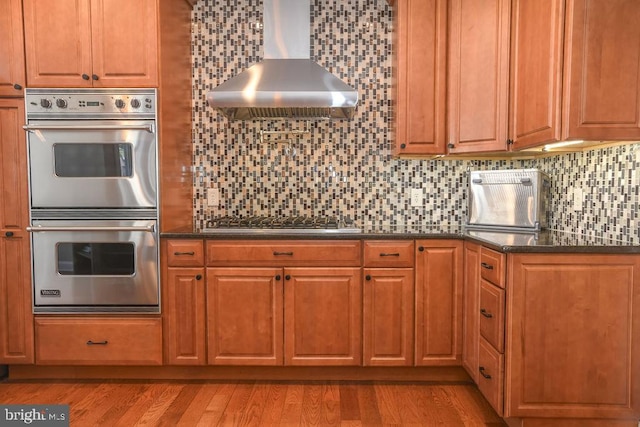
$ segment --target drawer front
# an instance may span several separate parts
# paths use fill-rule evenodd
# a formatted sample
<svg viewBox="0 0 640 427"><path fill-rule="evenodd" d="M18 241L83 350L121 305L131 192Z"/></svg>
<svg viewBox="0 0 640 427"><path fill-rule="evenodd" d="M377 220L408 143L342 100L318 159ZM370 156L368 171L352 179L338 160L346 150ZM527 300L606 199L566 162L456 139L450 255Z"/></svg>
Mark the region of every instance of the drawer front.
<svg viewBox="0 0 640 427"><path fill-rule="evenodd" d="M39 318L35 320L36 352L36 363L46 365L162 365L162 324L160 318L144 319L112 318L67 318Z"/></svg>
<svg viewBox="0 0 640 427"><path fill-rule="evenodd" d="M414 241L364 241L364 267L392 267L409 268L414 266Z"/></svg>
<svg viewBox="0 0 640 427"><path fill-rule="evenodd" d="M481 265L481 277L486 280L504 289L505 287L505 267L506 263L505 261L506 257L505 255L484 247L481 250L481 255L480 259Z"/></svg>
<svg viewBox="0 0 640 427"><path fill-rule="evenodd" d="M206 246L206 257L208 266L338 266L360 266L361 250L361 241L356 241L329 240L325 241L288 241L284 240L268 241L242 240L234 241L222 241L208 240Z"/></svg>
<svg viewBox="0 0 640 427"><path fill-rule="evenodd" d="M504 355L498 352L485 340L481 338L479 348L479 364L478 387L486 399L500 416L503 416L504 386Z"/></svg>
<svg viewBox="0 0 640 427"><path fill-rule="evenodd" d="M168 240L166 243L166 253L168 265L174 267L195 267L204 265L204 244L202 240L184 239L186 240Z"/></svg>
<svg viewBox="0 0 640 427"><path fill-rule="evenodd" d="M504 353L504 339L505 323L504 319L505 313L505 291L493 285L486 281L482 280L480 292L480 334L499 352Z"/></svg>

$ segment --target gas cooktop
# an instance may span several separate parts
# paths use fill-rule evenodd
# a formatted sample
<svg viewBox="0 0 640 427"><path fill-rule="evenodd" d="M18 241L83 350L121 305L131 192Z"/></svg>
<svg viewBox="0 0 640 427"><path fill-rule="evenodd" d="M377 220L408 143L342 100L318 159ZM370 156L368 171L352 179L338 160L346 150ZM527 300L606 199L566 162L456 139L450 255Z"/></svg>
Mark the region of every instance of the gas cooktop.
<svg viewBox="0 0 640 427"><path fill-rule="evenodd" d="M356 227L353 223L341 221L335 217L329 216L309 217L311 216L289 216L283 217L261 216L251 216L247 217L233 216L222 216L209 219L203 232L208 233L216 233L285 234L350 233L361 233L361 229Z"/></svg>

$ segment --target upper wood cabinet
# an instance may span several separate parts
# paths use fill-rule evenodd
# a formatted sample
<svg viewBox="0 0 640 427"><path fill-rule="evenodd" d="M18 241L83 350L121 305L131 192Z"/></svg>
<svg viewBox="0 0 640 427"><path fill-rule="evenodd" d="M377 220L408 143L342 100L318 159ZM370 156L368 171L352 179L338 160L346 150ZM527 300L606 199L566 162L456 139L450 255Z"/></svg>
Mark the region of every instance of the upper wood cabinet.
<svg viewBox="0 0 640 427"><path fill-rule="evenodd" d="M608 140L637 140L640 136L640 42L640 3L636 0L567 0L567 13L565 55L563 139Z"/></svg>
<svg viewBox="0 0 640 427"><path fill-rule="evenodd" d="M28 85L32 87L154 87L158 85L158 21L157 0L24 0L24 14L27 78Z"/></svg>
<svg viewBox="0 0 640 427"><path fill-rule="evenodd" d="M397 0L395 17L396 41L395 73L397 86L396 99L396 133L394 154L400 155L423 154L442 154L445 150L446 34L447 5L445 0Z"/></svg>
<svg viewBox="0 0 640 427"><path fill-rule="evenodd" d="M450 29L449 35L448 106L448 152L459 153L506 150L507 144L510 20L510 0L488 0L484 1L462 0L451 0L450 5L449 23Z"/></svg>
<svg viewBox="0 0 640 427"><path fill-rule="evenodd" d="M29 236L26 230L29 218L27 180L27 164L25 134L22 128L24 121L24 100L18 99L0 99L0 164L0 364L34 363L34 341L31 288L31 266Z"/></svg>
<svg viewBox="0 0 640 427"><path fill-rule="evenodd" d="M0 5L0 59L0 96L22 96L25 83L25 60L23 34L23 27L22 4L22 0L5 0Z"/></svg>

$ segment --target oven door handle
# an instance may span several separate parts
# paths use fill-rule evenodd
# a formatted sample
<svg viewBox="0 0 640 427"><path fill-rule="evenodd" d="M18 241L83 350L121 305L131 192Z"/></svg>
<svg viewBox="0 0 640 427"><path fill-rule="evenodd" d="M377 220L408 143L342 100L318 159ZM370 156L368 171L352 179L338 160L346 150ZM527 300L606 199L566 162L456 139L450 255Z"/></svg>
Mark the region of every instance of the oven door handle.
<svg viewBox="0 0 640 427"><path fill-rule="evenodd" d="M30 132L41 130L65 130L74 131L97 130L143 130L154 134L154 125L150 124L145 125L24 125L23 129Z"/></svg>
<svg viewBox="0 0 640 427"><path fill-rule="evenodd" d="M37 232L54 231L59 232L72 231L76 232L89 231L95 231L99 232L103 231L107 232L132 231L155 232L155 225L150 225L148 226L93 226L95 227L87 226L80 226L76 227L72 226L46 226L26 227L27 232Z"/></svg>

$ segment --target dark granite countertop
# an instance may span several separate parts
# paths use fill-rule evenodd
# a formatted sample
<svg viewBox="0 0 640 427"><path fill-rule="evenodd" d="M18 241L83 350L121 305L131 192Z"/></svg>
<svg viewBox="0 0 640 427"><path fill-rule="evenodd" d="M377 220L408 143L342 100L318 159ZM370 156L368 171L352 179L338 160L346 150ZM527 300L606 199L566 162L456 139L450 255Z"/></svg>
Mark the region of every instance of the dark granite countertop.
<svg viewBox="0 0 640 427"><path fill-rule="evenodd" d="M268 229L260 232L216 233L190 229L178 229L161 233L161 238L178 238L182 239L201 238L224 240L237 240L241 239L258 240L272 240L303 239L326 240L333 239L346 240L361 239L365 240L380 239L388 240L401 239L461 239L475 242L504 253L595 253L640 254L640 245L593 236L583 235L561 230L544 230L540 232L520 232L469 230L459 225L440 224L442 225L388 225L364 226L361 233L336 233L320 231L317 233L281 234Z"/></svg>

